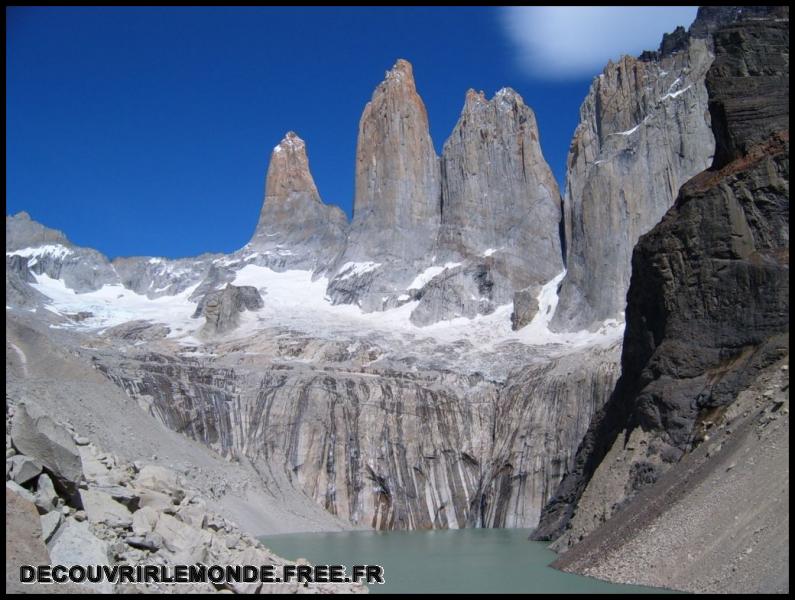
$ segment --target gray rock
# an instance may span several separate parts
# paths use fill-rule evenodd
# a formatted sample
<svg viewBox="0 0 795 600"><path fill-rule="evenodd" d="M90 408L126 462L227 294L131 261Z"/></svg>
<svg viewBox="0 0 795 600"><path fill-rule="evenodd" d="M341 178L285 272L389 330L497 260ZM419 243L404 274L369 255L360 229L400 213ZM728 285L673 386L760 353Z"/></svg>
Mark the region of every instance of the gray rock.
<svg viewBox="0 0 795 600"><path fill-rule="evenodd" d="M132 526L132 515L126 507L113 499L112 495L93 489L87 489L80 492L84 507L88 520L92 523L101 523L113 527L117 527L126 528Z"/></svg>
<svg viewBox="0 0 795 600"><path fill-rule="evenodd" d="M495 266L493 260L486 258L465 267L461 266L447 269L429 281L415 296L420 302L410 315L411 322L420 326L428 325L443 320L459 317L473 318L479 314L490 314L499 305L509 303L511 296L511 283Z"/></svg>
<svg viewBox="0 0 795 600"><path fill-rule="evenodd" d="M17 455L6 460L11 466L9 474L12 480L21 485L25 484L38 476L42 470L42 464L38 461L29 457L21 455Z"/></svg>
<svg viewBox="0 0 795 600"><path fill-rule="evenodd" d="M12 216L6 216L6 252L20 249L45 245L56 245L71 246L65 235L60 231L46 227L31 219L27 212L22 211Z"/></svg>
<svg viewBox="0 0 795 600"><path fill-rule="evenodd" d="M133 533L138 536L142 536L154 530L159 516L159 512L150 506L144 506L133 513L132 528Z"/></svg>
<svg viewBox="0 0 795 600"><path fill-rule="evenodd" d="M27 213L22 212L6 218L6 247L7 265L10 257L21 256L28 258L25 263L16 263L11 265L14 270L13 282L17 288L17 293L29 300L35 300L39 297L30 292L31 288L25 284L32 280L30 272L40 275L44 274L54 279L62 279L67 287L79 292L95 290L106 284L119 283L119 278L106 257L96 250L76 246L67 240L62 232L48 228L30 219Z"/></svg>
<svg viewBox="0 0 795 600"><path fill-rule="evenodd" d="M195 527L200 528L204 527L207 517L206 507L198 505L193 504L184 506L179 509L176 514L177 517L184 522Z"/></svg>
<svg viewBox="0 0 795 600"><path fill-rule="evenodd" d="M223 290L210 292L202 298L198 305L193 317L204 316L206 321L201 331L201 335L210 336L225 333L236 328L239 323L239 314L246 310L256 310L264 306L263 300L256 288L249 286L234 286L228 283Z"/></svg>
<svg viewBox="0 0 795 600"><path fill-rule="evenodd" d="M110 566L110 557L108 544L94 535L89 528L89 523L85 521L80 522L68 517L47 545L49 552L51 564L59 564L68 567L76 565L100 565ZM106 581L99 583L85 583L84 586L99 593L113 593L114 584Z"/></svg>
<svg viewBox="0 0 795 600"><path fill-rule="evenodd" d="M101 485L93 488L94 491L100 492L108 495L116 501L126 507L129 511L134 512L138 510L140 499L137 493L131 488L120 486L109 486Z"/></svg>
<svg viewBox="0 0 795 600"><path fill-rule="evenodd" d="M147 507L160 512L165 512L176 513L176 507L171 496L167 494L148 489L140 488L136 488L135 490L139 498L139 504L141 508L137 512Z"/></svg>
<svg viewBox="0 0 795 600"><path fill-rule="evenodd" d="M49 476L45 474L42 474L38 477L35 498L35 502L40 511L47 512L55 510L58 506L60 500L57 494L54 486Z"/></svg>
<svg viewBox="0 0 795 600"><path fill-rule="evenodd" d="M541 290L541 286L537 285L532 285L515 292L513 299L513 311L511 316L512 330L519 330L531 322L538 311L538 296Z"/></svg>
<svg viewBox="0 0 795 600"><path fill-rule="evenodd" d="M42 537L45 542L49 542L52 537L56 532L63 520L63 515L58 509L44 514L40 517L41 521Z"/></svg>
<svg viewBox="0 0 795 600"><path fill-rule="evenodd" d="M160 515L155 528L155 533L161 536L163 547L191 564L196 561L204 559L211 542L211 533L188 525L169 515Z"/></svg>
<svg viewBox="0 0 795 600"><path fill-rule="evenodd" d="M177 503L181 502L185 495L184 487L180 477L176 472L161 466L153 465L146 465L139 472L135 480L136 486L145 488L171 496Z"/></svg>
<svg viewBox="0 0 795 600"><path fill-rule="evenodd" d="M82 476L82 463L79 453L70 433L32 405L20 404L14 414L11 435L14 446L20 453L33 457L40 461L54 481L56 489L61 489L66 497L79 504L77 493L77 486Z"/></svg>
<svg viewBox="0 0 795 600"><path fill-rule="evenodd" d="M156 552L163 544L163 538L159 534L152 532L148 532L141 536L130 536L125 539L127 544L135 548Z"/></svg>
<svg viewBox="0 0 795 600"><path fill-rule="evenodd" d="M197 257L178 259L169 259L157 257L119 257L113 260L112 265L118 275L121 284L139 294L144 294L150 298L155 298L182 293L190 287L199 283L208 277L215 261L221 259L219 254L203 254ZM155 332L151 331L144 334L148 336ZM120 332L124 335L130 335L130 332Z"/></svg>
<svg viewBox="0 0 795 600"><path fill-rule="evenodd" d="M31 503L35 503L35 496L28 490L13 481L7 480L6 482L7 494L9 491L21 497L26 501Z"/></svg>

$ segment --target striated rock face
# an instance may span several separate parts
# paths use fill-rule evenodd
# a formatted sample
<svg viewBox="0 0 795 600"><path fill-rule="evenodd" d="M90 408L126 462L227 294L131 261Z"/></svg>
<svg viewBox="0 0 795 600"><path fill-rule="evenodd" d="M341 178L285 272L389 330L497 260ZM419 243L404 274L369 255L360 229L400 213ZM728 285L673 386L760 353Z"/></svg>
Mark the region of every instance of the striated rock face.
<svg viewBox="0 0 795 600"><path fill-rule="evenodd" d="M534 283L545 283L564 270L559 227L561 215L559 190L551 171L542 155L535 115L515 91L505 87L489 101L480 93L469 90L461 117L445 144L442 159L442 225L439 238L439 245L443 260L459 258L493 256L496 270L504 274L515 290Z"/></svg>
<svg viewBox="0 0 795 600"><path fill-rule="evenodd" d="M593 420L576 457L575 468L566 475L555 497L545 509L537 535L541 540L561 536L559 547L570 546L592 530L706 438L706 430L721 419L730 404L767 367L788 353L789 303L789 159L788 104L780 100L788 91L788 21L770 20L740 21L718 30L714 37L716 60L707 78L713 120L719 145L713 167L688 181L661 223L641 239L634 253L622 363L622 376L611 399Z"/></svg>
<svg viewBox="0 0 795 600"><path fill-rule="evenodd" d="M540 362L495 381L477 373L426 370L420 365L387 361L371 366L356 366L355 362L371 363L377 349L370 346L369 355L358 357L350 340L331 341L266 332L261 340L219 345L219 358L207 362L151 353L121 358L105 352L97 356L98 368L166 426L198 440L226 456L246 457L269 479L280 473L288 474L291 484L330 512L351 522L383 529L535 526L542 506L572 461L576 448L594 412L604 403L618 376L617 345L584 356L575 354Z"/></svg>
<svg viewBox="0 0 795 600"><path fill-rule="evenodd" d="M588 328L606 319L618 317L624 310L629 282L632 249L640 236L652 228L671 206L681 185L688 179L710 165L714 149L704 79L712 60L708 40L685 35L686 42L680 50L670 37L661 54L647 52L639 60L626 56L608 66L594 82L580 110L580 120L569 152L564 203L567 246L567 270L552 327L558 331L573 331Z"/></svg>
<svg viewBox="0 0 795 600"><path fill-rule="evenodd" d="M256 310L265 306L258 290L252 286L235 286L228 283L223 290L208 292L199 302L192 318L205 317L206 322L200 333L205 336L211 336L217 334L225 333L234 329L239 325L239 314L247 310Z"/></svg>
<svg viewBox="0 0 795 600"><path fill-rule="evenodd" d="M292 268L315 268L334 259L343 248L347 226L347 219L341 208L323 204L310 171L305 142L293 132L288 132L280 143L273 149L267 174L264 202L255 232L248 246L254 250L280 258Z"/></svg>
<svg viewBox="0 0 795 600"><path fill-rule="evenodd" d="M788 81L789 35L785 24L776 26L745 24L720 29L715 36L717 58L707 77L706 84L710 94L709 110L712 115L717 148L713 168L719 168L750 153L755 146L766 142L773 132L789 131L789 90Z"/></svg>

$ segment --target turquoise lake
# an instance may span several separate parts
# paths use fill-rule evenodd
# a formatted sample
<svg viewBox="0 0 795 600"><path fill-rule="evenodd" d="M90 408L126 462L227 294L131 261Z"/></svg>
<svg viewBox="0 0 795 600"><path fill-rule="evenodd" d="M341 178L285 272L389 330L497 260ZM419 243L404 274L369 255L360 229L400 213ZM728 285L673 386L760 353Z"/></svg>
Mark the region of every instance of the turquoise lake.
<svg viewBox="0 0 795 600"><path fill-rule="evenodd" d="M614 584L553 569L548 566L557 555L546 548L546 543L528 541L529 529L465 529L458 530L404 531L366 531L292 534L260 537L261 541L280 556L290 560L304 558L315 564L344 564L349 574L353 564L376 564L383 567L385 584L372 584L368 587L372 593L660 593L664 590L639 586Z"/></svg>

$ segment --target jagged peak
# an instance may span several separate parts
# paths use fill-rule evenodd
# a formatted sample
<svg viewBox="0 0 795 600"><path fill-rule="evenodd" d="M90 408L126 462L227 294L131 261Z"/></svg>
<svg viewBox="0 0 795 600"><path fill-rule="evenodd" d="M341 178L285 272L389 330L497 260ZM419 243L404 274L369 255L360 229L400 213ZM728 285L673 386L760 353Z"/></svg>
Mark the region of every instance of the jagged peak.
<svg viewBox="0 0 795 600"><path fill-rule="evenodd" d="M402 79L403 77L407 77L413 80L413 67L411 63L405 59L399 58L390 70L386 72L385 77L387 79Z"/></svg>
<svg viewBox="0 0 795 600"><path fill-rule="evenodd" d="M288 131L278 145L273 148L274 152L280 152L285 149L288 151L296 151L305 150L305 142L293 131Z"/></svg>
<svg viewBox="0 0 795 600"><path fill-rule="evenodd" d="M466 91L464 110L470 109L475 107L479 105L486 105L488 102L483 91L477 91L471 88Z"/></svg>
<svg viewBox="0 0 795 600"><path fill-rule="evenodd" d="M413 74L413 68L410 62L404 59L398 59L390 70L386 71L384 81L376 88L376 94L379 90L405 88L415 91L416 87Z"/></svg>
<svg viewBox="0 0 795 600"><path fill-rule="evenodd" d="M497 91L492 100L492 102L496 102L499 104L524 105L524 101L520 94L510 87L504 87Z"/></svg>

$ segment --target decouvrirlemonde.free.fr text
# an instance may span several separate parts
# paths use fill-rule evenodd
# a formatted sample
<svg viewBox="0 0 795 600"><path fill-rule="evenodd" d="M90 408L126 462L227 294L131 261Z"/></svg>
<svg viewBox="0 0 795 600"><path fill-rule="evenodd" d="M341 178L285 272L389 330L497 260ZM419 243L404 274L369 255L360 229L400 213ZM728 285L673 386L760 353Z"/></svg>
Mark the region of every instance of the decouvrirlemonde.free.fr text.
<svg viewBox="0 0 795 600"><path fill-rule="evenodd" d="M20 582L25 583L98 583L102 582L135 584L152 583L206 583L217 584L240 583L288 583L295 582L305 585L313 583L384 583L384 568L378 565L353 565L349 575L344 565L215 565L112 565L24 565L20 566Z"/></svg>

